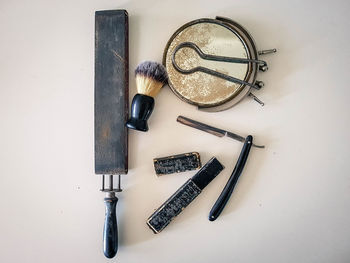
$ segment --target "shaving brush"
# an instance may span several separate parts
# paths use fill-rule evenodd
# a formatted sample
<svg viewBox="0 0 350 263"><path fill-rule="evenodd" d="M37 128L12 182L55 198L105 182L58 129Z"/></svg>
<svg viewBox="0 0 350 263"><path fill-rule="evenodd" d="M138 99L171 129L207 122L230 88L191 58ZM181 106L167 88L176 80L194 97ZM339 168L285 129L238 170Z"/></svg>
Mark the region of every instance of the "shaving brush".
<svg viewBox="0 0 350 263"><path fill-rule="evenodd" d="M138 93L133 97L131 108L131 118L127 121L126 126L129 128L145 132L148 131L148 126L147 122L153 110L154 106L154 97L158 94L160 90L167 81L167 75L165 67L157 62L145 61L137 66L135 70L136 84Z"/></svg>

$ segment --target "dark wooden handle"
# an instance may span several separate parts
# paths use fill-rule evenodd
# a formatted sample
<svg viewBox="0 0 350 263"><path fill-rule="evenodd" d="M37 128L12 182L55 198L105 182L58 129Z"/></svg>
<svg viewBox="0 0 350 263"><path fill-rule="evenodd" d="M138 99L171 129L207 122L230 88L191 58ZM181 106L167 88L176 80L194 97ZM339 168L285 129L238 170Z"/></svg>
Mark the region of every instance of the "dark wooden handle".
<svg viewBox="0 0 350 263"><path fill-rule="evenodd" d="M220 195L211 210L209 214L209 220L212 221L216 220L223 210L230 197L239 178L241 174L246 162L252 145L253 138L250 134L246 139L239 157L235 167L228 181Z"/></svg>
<svg viewBox="0 0 350 263"><path fill-rule="evenodd" d="M117 197L112 197L110 198L105 198L104 200L106 207L105 221L104 225L103 238L103 245L104 255L108 258L112 258L116 255L118 248L118 232L117 225L116 210L116 206L118 199Z"/></svg>

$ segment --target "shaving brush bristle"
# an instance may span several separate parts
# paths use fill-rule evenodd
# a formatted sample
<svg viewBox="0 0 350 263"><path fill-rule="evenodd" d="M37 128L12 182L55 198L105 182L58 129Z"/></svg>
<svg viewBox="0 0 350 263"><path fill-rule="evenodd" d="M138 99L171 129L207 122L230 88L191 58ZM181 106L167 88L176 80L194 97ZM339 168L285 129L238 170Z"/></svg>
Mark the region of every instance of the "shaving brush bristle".
<svg viewBox="0 0 350 263"><path fill-rule="evenodd" d="M168 77L167 78L167 73L165 68L162 64L155 62L150 61L146 61L139 64L135 70L136 82L137 89L138 93L149 96L154 98L167 81Z"/></svg>

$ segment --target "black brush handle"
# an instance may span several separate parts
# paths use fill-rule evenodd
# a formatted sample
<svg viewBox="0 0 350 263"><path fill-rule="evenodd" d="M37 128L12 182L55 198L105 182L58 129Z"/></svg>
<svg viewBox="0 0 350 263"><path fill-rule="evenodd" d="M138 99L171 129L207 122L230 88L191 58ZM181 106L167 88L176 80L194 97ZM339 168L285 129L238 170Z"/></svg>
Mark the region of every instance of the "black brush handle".
<svg viewBox="0 0 350 263"><path fill-rule="evenodd" d="M153 97L141 94L136 94L133 99L132 101L131 110L131 116L129 120L127 121L126 125L128 128L136 130L145 132L149 130L147 121L149 118L153 110L155 102Z"/></svg>
<svg viewBox="0 0 350 263"><path fill-rule="evenodd" d="M216 220L223 210L230 197L239 178L241 174L246 162L252 145L253 138L250 134L246 139L242 148L242 150L239 157L235 167L228 181L220 195L211 210L209 214L209 220L212 221Z"/></svg>
<svg viewBox="0 0 350 263"><path fill-rule="evenodd" d="M103 235L103 245L104 255L108 258L112 258L116 255L118 248L118 231L117 227L116 208L118 198L114 196L110 197L106 197L104 200L105 204L105 219Z"/></svg>

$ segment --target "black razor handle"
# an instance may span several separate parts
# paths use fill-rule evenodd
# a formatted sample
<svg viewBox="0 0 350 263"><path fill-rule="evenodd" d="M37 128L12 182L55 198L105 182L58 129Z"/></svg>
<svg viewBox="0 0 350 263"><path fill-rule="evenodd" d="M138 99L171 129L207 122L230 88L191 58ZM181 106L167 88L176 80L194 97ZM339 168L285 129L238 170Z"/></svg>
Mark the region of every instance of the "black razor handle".
<svg viewBox="0 0 350 263"><path fill-rule="evenodd" d="M118 233L117 224L116 211L116 207L118 200L118 198L112 193L113 194L109 197L104 198L105 206L105 219L103 235L103 247L104 255L108 258L112 258L116 255L118 248Z"/></svg>
<svg viewBox="0 0 350 263"><path fill-rule="evenodd" d="M216 220L223 210L230 197L239 178L241 174L246 162L252 145L253 138L250 134L245 140L243 147L237 162L233 171L228 181L220 195L215 203L212 208L209 214L209 220L212 221Z"/></svg>

